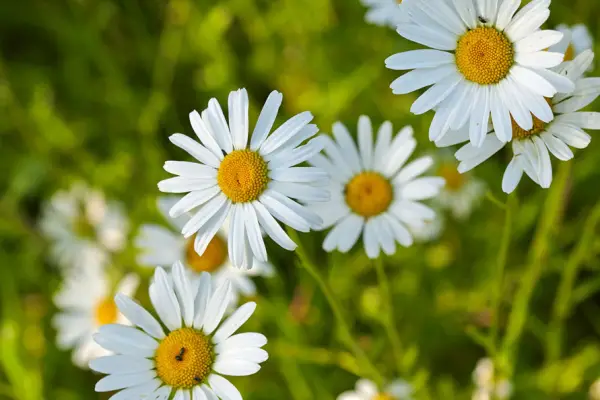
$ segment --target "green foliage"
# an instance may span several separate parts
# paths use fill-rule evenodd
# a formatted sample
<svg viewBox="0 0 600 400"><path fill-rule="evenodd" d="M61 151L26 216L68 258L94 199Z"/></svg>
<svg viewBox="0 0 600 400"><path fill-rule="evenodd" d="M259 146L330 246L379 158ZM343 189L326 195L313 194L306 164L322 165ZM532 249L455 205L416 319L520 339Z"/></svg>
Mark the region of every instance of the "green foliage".
<svg viewBox="0 0 600 400"><path fill-rule="evenodd" d="M370 115L376 124L390 119L396 128L413 124L421 153L434 150L426 137L432 114L416 117L408 112L418 93L395 97L388 86L397 74L384 68L385 57L412 46L390 30L363 23L364 8L354 0L173 0L166 1L68 0L7 0L0 3L0 244L0 399L39 400L108 399L93 392L97 376L72 365L69 354L56 348L50 320L55 310L51 299L62 278L47 258L47 247L36 226L41 204L55 192L81 179L125 203L135 232L139 224L156 221L156 183L165 177L162 162L183 157L166 139L171 132L191 132L186 116L192 109L203 109L211 96L223 101L231 89L248 88L253 119L271 90L276 89L285 94L281 119L310 109L325 133L336 119L354 127L360 114ZM471 373L478 359L489 353L515 384L515 399L584 399L591 382L600 376L600 262L598 185L600 141L595 136L589 147L555 169L555 181L549 191L523 181L517 196L507 199L498 194L500 205L486 199L468 221L447 220L445 232L438 242L403 249L377 266L367 260L358 245L350 255L326 254L320 249L322 234L300 235L302 258L271 246L269 255L279 271L276 278L259 281L258 312L247 328L266 333L271 358L256 377L234 379L246 399L331 399L354 386L357 375L388 379L400 376L411 381L422 399L470 399ZM600 2L593 0L554 0L550 24L586 22L595 38L600 40ZM500 181L508 153L476 169L494 193L500 193ZM324 286L336 300L347 326L339 326L322 290ZM129 248L116 262L124 270L135 270L135 249ZM314 281L308 264L324 281Z"/></svg>

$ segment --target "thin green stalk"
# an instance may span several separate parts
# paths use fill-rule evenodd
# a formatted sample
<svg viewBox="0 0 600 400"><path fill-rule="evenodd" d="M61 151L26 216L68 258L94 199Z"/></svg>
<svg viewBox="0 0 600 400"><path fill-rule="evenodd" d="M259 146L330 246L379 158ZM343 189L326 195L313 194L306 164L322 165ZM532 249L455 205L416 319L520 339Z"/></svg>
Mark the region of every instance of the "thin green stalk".
<svg viewBox="0 0 600 400"><path fill-rule="evenodd" d="M509 363L508 367L512 369L514 357L518 347L526 322L529 311L530 302L537 282L541 275L544 262L547 255L552 231L557 228L565 200L565 191L571 168L571 163L565 162L559 168L548 194L528 256L528 267L521 280L521 284L516 294L508 321L507 329L502 348L503 356L508 359ZM508 370L509 376L512 375L512 370Z"/></svg>
<svg viewBox="0 0 600 400"><path fill-rule="evenodd" d="M552 318L547 331L546 344L546 357L548 362L559 359L561 355L562 338L564 322L568 315L572 306L573 294L574 287L579 268L584 260L589 255L589 251L593 241L596 227L600 218L600 203L597 203L586 221L583 232L575 247L571 253L563 270L560 283L554 305Z"/></svg>
<svg viewBox="0 0 600 400"><path fill-rule="evenodd" d="M485 195L488 200L500 208L504 210L507 208L507 205L497 198L492 192L488 190Z"/></svg>
<svg viewBox="0 0 600 400"><path fill-rule="evenodd" d="M384 380L381 374L373 364L353 336L351 332L350 326L345 317L340 304L329 286L307 254L296 232L288 228L288 234L291 238L298 245L296 252L300 261L300 265L311 275L318 285L330 306L340 329L344 343L361 363L369 377L374 380L377 384L382 385Z"/></svg>
<svg viewBox="0 0 600 400"><path fill-rule="evenodd" d="M392 297L384 267L380 257L373 262L377 274L379 286L383 303L384 311L382 320L391 344L393 354L396 362L396 366L399 376L404 376L409 372L406 371L402 362L402 346L399 333L394 321L394 311Z"/></svg>
<svg viewBox="0 0 600 400"><path fill-rule="evenodd" d="M494 352L496 354L496 349L498 337L498 332L500 320L502 292L504 280L504 273L508 256L508 252L510 245L512 220L515 198L512 194L508 199L506 206L504 207L505 215L504 225L498 254L494 281L496 284L493 290L492 307L494 318L494 322L492 326L491 341Z"/></svg>

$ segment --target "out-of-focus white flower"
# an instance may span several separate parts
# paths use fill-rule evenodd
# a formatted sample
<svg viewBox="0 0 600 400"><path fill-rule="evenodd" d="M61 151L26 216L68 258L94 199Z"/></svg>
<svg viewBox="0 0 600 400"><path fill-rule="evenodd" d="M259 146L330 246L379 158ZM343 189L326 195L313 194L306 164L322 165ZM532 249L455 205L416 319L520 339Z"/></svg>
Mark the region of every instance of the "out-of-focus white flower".
<svg viewBox="0 0 600 400"><path fill-rule="evenodd" d="M510 398L512 391L512 384L507 380L497 376L492 359L487 358L479 360L473 373L473 381L476 387L471 400L504 400Z"/></svg>
<svg viewBox="0 0 600 400"><path fill-rule="evenodd" d="M382 390L380 390L374 382L366 379L361 379L356 382L355 390L351 391L347 391L341 394L337 398L337 400L410 400L413 390L411 385L405 381L400 379L394 381Z"/></svg>
<svg viewBox="0 0 600 400"><path fill-rule="evenodd" d="M395 29L398 24L403 21L404 14L400 12L402 0L361 0L361 3L369 9L365 16L365 21L372 24L381 26L385 25Z"/></svg>
<svg viewBox="0 0 600 400"><path fill-rule="evenodd" d="M563 24L556 27L556 29L564 34L563 40L549 48L549 51L564 53L564 61L572 61L577 56L587 50L593 49L593 38L585 25L581 24L570 26Z"/></svg>
<svg viewBox="0 0 600 400"><path fill-rule="evenodd" d="M127 218L120 203L112 201L108 202L102 193L92 189L81 183L76 183L67 191L58 191L44 207L40 225L42 232L51 242L51 255L57 264L66 268L75 268L102 267L110 260L110 254L121 250L125 247L129 225Z"/></svg>

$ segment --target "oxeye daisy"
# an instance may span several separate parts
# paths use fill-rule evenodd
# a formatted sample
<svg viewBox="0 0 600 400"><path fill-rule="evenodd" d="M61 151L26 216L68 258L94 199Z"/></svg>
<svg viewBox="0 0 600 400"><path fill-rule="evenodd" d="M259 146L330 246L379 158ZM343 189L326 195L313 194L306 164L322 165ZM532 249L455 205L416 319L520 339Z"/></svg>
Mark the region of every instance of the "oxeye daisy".
<svg viewBox="0 0 600 400"><path fill-rule="evenodd" d="M62 349L74 349L72 356L73 363L80 367L87 367L88 362L93 359L111 353L94 342L92 335L103 325L115 323L128 324L127 319L119 312L113 299L114 293L122 293L128 296L133 296L139 284L139 278L133 274L126 275L117 285L114 291L104 270L97 267L90 267L82 270L70 270L60 290L54 298L54 303L61 311L53 318L53 324L57 332L57 346Z"/></svg>
<svg viewBox="0 0 600 400"><path fill-rule="evenodd" d="M489 119L493 123L498 140L505 142L511 141L511 119L524 130L531 130L533 126L532 114L545 123L552 121L552 112L544 97L552 97L558 92L569 92L574 88L571 81L548 69L561 64L564 54L546 51L548 47L560 41L564 35L557 31L539 29L549 16L550 0L534 0L518 11L521 0L404 0L401 9L408 19L397 27L398 33L405 38L430 48L395 54L386 60L386 67L396 70L412 70L394 81L390 86L395 94L404 94L430 86L412 105L411 112L420 114L436 109L429 133L432 142L441 138L449 131L467 126L471 143L480 148L486 136Z"/></svg>
<svg viewBox="0 0 600 400"><path fill-rule="evenodd" d="M401 22L404 14L400 12L400 6L403 0L361 0L361 3L369 9L365 16L366 22L373 24L382 26L385 25L394 28Z"/></svg>
<svg viewBox="0 0 600 400"><path fill-rule="evenodd" d="M258 333L233 334L253 315L256 303L247 303L241 306L222 323L222 318L230 301L231 287L228 281L214 289L209 273L203 273L198 284L189 279L181 262L172 267L171 277L160 267L155 270L154 279L149 288L150 299L159 318L160 322L141 306L126 296L118 294L115 299L118 308L136 327L129 327L116 324L102 326L94 337L100 345L117 354L92 360L89 365L94 371L109 374L96 384L96 392L121 391L110 399L117 400L150 399L203 400L207 399L242 400L239 390L221 375L242 376L254 374L260 369L260 364L269 358L267 352L260 348L268 342L263 335Z"/></svg>
<svg viewBox="0 0 600 400"><path fill-rule="evenodd" d="M149 224L142 225L135 242L140 251L137 260L140 265L151 267L161 266L167 268L174 264L177 260L182 260L187 272L196 277L203 272L211 272L216 286L229 279L232 289L231 306L237 305L240 296L249 297L256 295L256 286L251 278L255 276L271 277L274 272L272 264L255 261L251 270L237 269L230 263L227 252L228 245L227 241L229 228L226 222L213 238L204 253L200 256L194 249L194 236L186 240L179 232L189 219L186 214L174 220L169 216L168 211L180 198L175 196L159 198L157 202L159 210L169 224L170 228L161 225Z"/></svg>
<svg viewBox="0 0 600 400"><path fill-rule="evenodd" d="M405 165L417 145L411 127L404 128L392 139L392 124L386 121L381 125L374 145L371 122L367 116L360 116L358 126L358 149L345 126L339 122L333 125L334 140L326 138L325 155L316 155L309 162L326 170L331 176L330 188L331 200L326 203L314 204L313 208L324 220L323 229L334 226L323 241L323 248L327 251L338 250L342 252L349 251L362 233L367 256L377 258L381 248L387 255L395 252L397 242L404 246L411 246L413 239L406 226L419 226L436 217L434 211L419 202L437 195L445 181L439 177L419 177L434 163L431 157L422 157Z"/></svg>
<svg viewBox="0 0 600 400"><path fill-rule="evenodd" d="M293 117L270 133L282 101L281 93L274 91L268 97L249 140L248 96L245 88L229 93L229 125L217 100L211 98L207 109L200 114L194 110L190 115L191 125L201 143L179 133L170 136L171 142L193 156L198 162L167 161L164 167L166 171L179 176L159 182L159 189L164 192L177 193L188 193L170 209L170 215L175 218L190 210L197 208L194 216L181 228L185 239L195 235L194 247L197 253L202 255L215 235L229 216L231 227L228 237L229 257L235 266L249 269L254 259L263 262L267 262L267 254L260 228L279 245L288 250L294 250L296 246L275 219L296 230L305 232L321 224L320 218L298 201L327 201L328 193L322 186L327 184L328 177L324 170L313 167L296 167L320 151L324 143L319 137L311 139L318 131L317 126L308 123L314 118L310 112L303 112Z"/></svg>
<svg viewBox="0 0 600 400"><path fill-rule="evenodd" d="M403 380L398 379L394 381L382 390L380 390L374 382L366 379L361 379L356 382L355 390L342 393L337 398L337 400L410 400L413 390L410 384Z"/></svg>
<svg viewBox="0 0 600 400"><path fill-rule="evenodd" d="M474 394L473 392L472 400L504 400L510 398L512 391L512 386L509 381L499 376L495 370L492 360L488 358L479 360L473 373L473 381L476 387Z"/></svg>
<svg viewBox="0 0 600 400"><path fill-rule="evenodd" d="M587 147L591 138L583 129L600 129L600 113L579 111L595 100L600 94L600 78L582 78L583 74L595 58L589 49L570 62L563 63L555 71L575 82L575 90L568 94L558 94L547 100L556 118L549 124L535 118L532 130L524 130L515 123L512 124L512 150L514 155L503 176L502 186L503 192L510 193L516 188L524 172L536 183L547 189L552 183L552 169L550 153L563 162L575 157L569 146L580 149ZM468 143L456 152L455 156L460 162L458 169L461 173L470 170L486 160L505 146L497 139L492 130L485 140L481 148L477 148ZM445 146L467 141L468 133L464 130L451 132L444 138L435 143L439 146Z"/></svg>
<svg viewBox="0 0 600 400"><path fill-rule="evenodd" d="M120 204L113 201L107 202L101 192L91 189L83 184L79 183L73 185L70 190L57 192L44 207L40 224L41 231L51 242L51 255L59 266L67 268L86 268L96 266L103 266L108 262L110 255L123 249L125 245L128 231L128 221Z"/></svg>
<svg viewBox="0 0 600 400"><path fill-rule="evenodd" d="M549 48L549 51L564 53L564 61L572 61L577 56L586 50L591 50L593 47L593 39L587 27L582 24L578 24L571 27L562 24L556 27L556 29L564 34L563 39L558 43Z"/></svg>

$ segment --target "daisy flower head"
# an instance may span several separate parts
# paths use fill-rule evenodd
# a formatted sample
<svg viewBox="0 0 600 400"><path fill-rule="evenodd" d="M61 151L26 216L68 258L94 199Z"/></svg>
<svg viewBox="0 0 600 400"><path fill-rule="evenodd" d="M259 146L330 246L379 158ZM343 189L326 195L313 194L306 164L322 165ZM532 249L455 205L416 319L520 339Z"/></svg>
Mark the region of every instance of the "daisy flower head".
<svg viewBox="0 0 600 400"><path fill-rule="evenodd" d="M365 21L371 24L382 26L388 26L394 29L403 19L404 14L399 11L403 0L361 0L361 3L365 6L369 8L365 16Z"/></svg>
<svg viewBox="0 0 600 400"><path fill-rule="evenodd" d="M513 157L505 171L502 182L503 192L511 193L518 185L524 173L544 189L550 187L553 175L550 153L563 162L575 157L570 147L581 149L586 148L592 139L583 129L600 129L600 112L580 112L600 95L600 78L583 78L584 73L593 61L594 54L588 49L573 60L562 64L554 70L575 83L575 89L567 94L559 93L547 101L556 118L548 124L534 116L534 127L529 130L524 130L514 122L512 126L512 145ZM480 149L468 143L456 152L455 156L460 162L458 169L461 173L468 171L486 160L506 145L498 139L490 126L491 133L487 135ZM468 141L468 134L465 129L450 133L444 138L435 143L439 146L445 146Z"/></svg>
<svg viewBox="0 0 600 400"><path fill-rule="evenodd" d="M260 276L269 277L274 275L274 269L271 264L254 260L249 270L235 268L230 262L227 251L228 245L229 226L226 222L211 240L204 253L200 256L194 249L194 237L186 239L179 233L189 218L186 214L174 219L169 216L168 210L179 201L180 197L174 196L166 196L158 199L158 209L170 226L151 224L142 225L135 241L136 246L140 249L137 259L139 265L152 267L161 266L168 269L180 259L188 272L193 277L199 277L202 272L210 272L217 286L228 279L231 283L231 306L237 305L240 296L248 297L256 295L256 286L252 279L253 276Z"/></svg>
<svg viewBox="0 0 600 400"><path fill-rule="evenodd" d="M40 226L42 232L51 242L51 255L57 264L66 268L86 268L92 266L103 266L109 261L111 253L115 253L123 249L126 243L129 224L121 205L115 201L108 202L101 192L91 189L83 184L79 183L74 185L67 191L58 191L43 208Z"/></svg>
<svg viewBox="0 0 600 400"><path fill-rule="evenodd" d="M189 279L181 262L172 267L170 276L160 267L156 269L149 291L150 299L160 321L129 297L119 294L115 298L116 306L136 327L131 327L115 324L102 326L94 337L100 345L117 354L90 361L91 369L108 375L96 383L96 392L119 391L112 399L150 399L203 400L208 399L241 400L240 392L222 375L237 376L252 375L260 369L260 364L268 359L267 351L261 349L267 341L264 335L257 333L246 333L234 334L252 315L256 307L255 303L245 303L222 322L231 294L231 285L227 282L215 288L209 273L203 273L198 283Z"/></svg>
<svg viewBox="0 0 600 400"><path fill-rule="evenodd" d="M347 391L341 394L337 398L337 400L410 400L413 390L410 384L403 380L398 379L394 381L381 391L379 389L375 383L366 379L361 379L356 382L355 390L351 391Z"/></svg>
<svg viewBox="0 0 600 400"><path fill-rule="evenodd" d="M521 0L404 0L401 9L408 19L398 26L397 32L405 38L429 48L394 54L386 60L386 67L395 70L411 70L390 84L394 94L404 94L430 86L412 105L411 110L414 114L422 114L430 110L436 110L428 135L432 141L440 139L449 131L467 127L471 143L476 147L481 147L485 139L489 120L493 123L499 142L511 141L511 120L526 131L533 128L532 114L546 123L553 119L552 111L544 98L551 97L558 92L568 92L574 88L571 81L548 69L561 64L564 54L544 50L562 40L563 34L557 31L539 29L549 16L550 0L533 0L518 11Z"/></svg>
<svg viewBox="0 0 600 400"><path fill-rule="evenodd" d="M80 367L87 367L88 361L111 353L94 342L93 335L101 326L114 323L129 324L128 320L119 312L113 299L114 292L129 296L133 296L139 284L139 278L133 274L126 275L117 285L114 291L103 268L94 267L81 270L70 270L61 288L54 298L54 303L60 310L53 320L53 324L57 332L57 346L62 349L74 349L72 356L73 363Z"/></svg>
<svg viewBox="0 0 600 400"><path fill-rule="evenodd" d="M327 171L331 177L330 188L331 198L329 202L314 204L313 208L323 219L322 230L334 226L323 241L323 249L329 252L335 249L345 253L352 248L362 233L365 250L369 258L377 258L381 249L388 255L395 254L396 242L406 247L413 243L413 239L407 227L423 225L427 221L435 218L435 211L419 202L436 196L445 183L441 177L420 177L434 162L428 155L406 164L416 146L412 127L405 127L392 139L392 124L387 121L381 125L374 144L371 121L367 116L360 116L358 124L358 149L346 127L338 122L333 125L333 140L326 136L325 155L317 154L309 162Z"/></svg>
<svg viewBox="0 0 600 400"><path fill-rule="evenodd" d="M488 358L479 360L473 373L473 381L476 387L471 400L504 400L510 398L512 391L512 384L507 380L500 377L495 370L494 365L492 360Z"/></svg>
<svg viewBox="0 0 600 400"><path fill-rule="evenodd" d="M486 187L484 182L476 177L469 173L461 174L458 170L455 159L451 156L441 156L437 164L438 175L445 179L446 184L439 194L435 199L440 208L449 210L454 218L461 220L468 218L471 214L474 208L482 198L485 192Z"/></svg>
<svg viewBox="0 0 600 400"><path fill-rule="evenodd" d="M591 50L593 47L593 38L588 29L584 24L580 24L569 26L562 24L556 27L557 30L563 33L563 39L558 43L549 48L549 51L564 53L564 61L572 61L577 56L586 50Z"/></svg>
<svg viewBox="0 0 600 400"><path fill-rule="evenodd" d="M320 218L301 203L307 201L327 201L329 192L322 187L328 183L327 173L317 167L297 167L323 148L323 140L319 137L314 138L319 128L309 123L313 117L310 112L303 112L293 117L270 133L282 101L282 94L274 90L267 99L249 140L248 96L245 88L229 93L229 124L217 100L211 99L202 114L195 111L190 113L190 122L199 142L179 133L172 135L170 141L190 154L198 162L166 161L164 170L178 176L158 182L161 192L188 193L170 209L170 216L175 218L193 209L197 210L182 228L182 234L187 238L194 236L194 248L201 256L225 221L229 217L228 253L234 266L250 269L254 260L267 262L267 254L260 228L279 245L288 250L294 250L296 246L276 220L298 231L306 232L322 223Z"/></svg>

